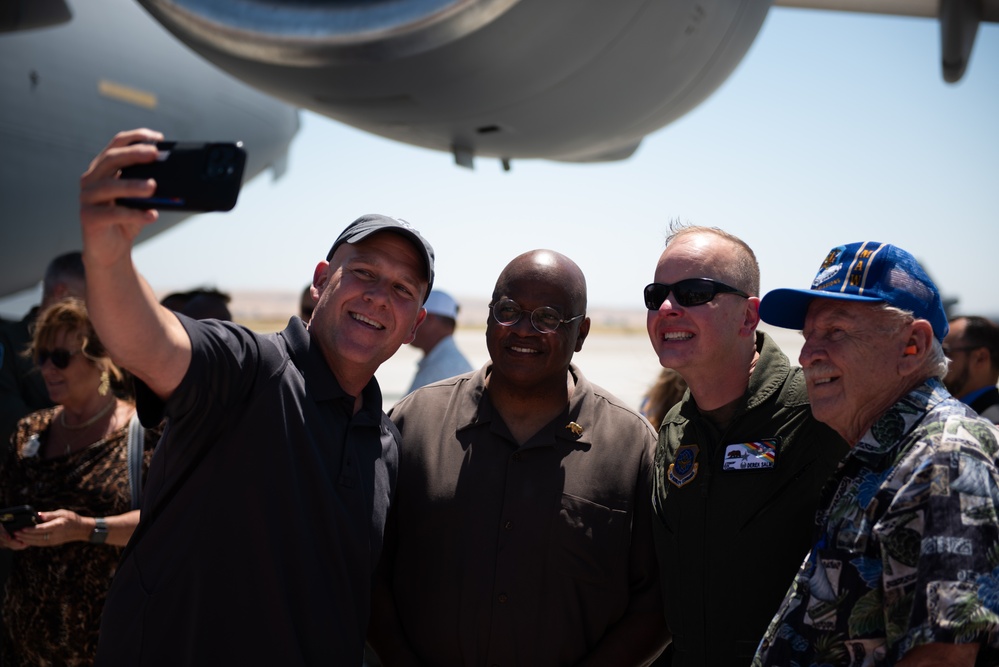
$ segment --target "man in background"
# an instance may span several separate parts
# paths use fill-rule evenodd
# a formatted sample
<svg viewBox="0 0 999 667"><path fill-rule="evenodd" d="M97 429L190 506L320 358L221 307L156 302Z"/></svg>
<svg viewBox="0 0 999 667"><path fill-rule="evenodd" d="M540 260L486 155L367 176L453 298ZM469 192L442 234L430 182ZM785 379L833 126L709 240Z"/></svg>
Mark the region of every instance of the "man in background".
<svg viewBox="0 0 999 667"><path fill-rule="evenodd" d="M0 323L0 445L0 462L6 453L6 446L19 419L29 413L52 405L40 373L30 357L25 357L23 353L31 341L33 325L40 311L63 298L73 296L85 299L86 288L85 273L80 251L75 251L58 256L51 261L45 271L41 303L32 309L21 321Z"/></svg>
<svg viewBox="0 0 999 667"><path fill-rule="evenodd" d="M944 353L950 360L948 371L943 381L949 392L994 424L999 422L999 390L996 385L999 380L999 326L984 318L976 316L962 316L950 320L950 330L943 342Z"/></svg>
<svg viewBox="0 0 999 667"><path fill-rule="evenodd" d="M311 284L305 286L305 287L300 295L299 304L299 315L303 322L307 324L310 322L316 305L311 293Z"/></svg>
<svg viewBox="0 0 999 667"><path fill-rule="evenodd" d="M412 346L422 350L425 356L418 362L417 372L407 393L433 382L471 371L472 366L458 348L453 337L460 305L447 293L439 290L433 290L425 305L427 316L423 323L417 331Z"/></svg>
<svg viewBox="0 0 999 667"><path fill-rule="evenodd" d="M172 293L163 298L160 302L163 306L194 319L217 319L227 321L232 321L232 316L228 306L232 296L215 288L200 287L189 291Z"/></svg>

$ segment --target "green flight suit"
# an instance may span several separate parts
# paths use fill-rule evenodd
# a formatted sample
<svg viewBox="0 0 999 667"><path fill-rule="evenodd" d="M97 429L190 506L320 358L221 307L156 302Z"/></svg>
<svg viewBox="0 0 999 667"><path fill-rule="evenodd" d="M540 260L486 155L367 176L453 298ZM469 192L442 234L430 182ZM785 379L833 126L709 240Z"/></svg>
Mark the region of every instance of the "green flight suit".
<svg viewBox="0 0 999 667"><path fill-rule="evenodd" d="M665 613L673 638L673 667L722 667L747 665L811 545L816 509L823 484L849 450L845 442L830 428L812 418L802 370L794 366L769 336L757 331L758 360L732 421L722 432L700 413L690 393L666 415L659 436L654 472L653 504L658 520L652 522L663 583Z"/></svg>

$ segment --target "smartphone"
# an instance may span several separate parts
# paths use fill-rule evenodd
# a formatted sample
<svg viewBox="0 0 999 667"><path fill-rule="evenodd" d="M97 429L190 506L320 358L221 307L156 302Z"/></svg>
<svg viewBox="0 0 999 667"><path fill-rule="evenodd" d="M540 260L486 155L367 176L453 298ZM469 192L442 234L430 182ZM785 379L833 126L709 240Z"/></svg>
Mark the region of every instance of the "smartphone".
<svg viewBox="0 0 999 667"><path fill-rule="evenodd" d="M32 506L28 505L23 505L19 506L0 509L0 523L9 534L26 527L32 526L41 523L41 518Z"/></svg>
<svg viewBox="0 0 999 667"><path fill-rule="evenodd" d="M147 209L197 211L229 211L235 206L242 183L246 154L241 143L227 143L179 142L168 141L156 143L159 155L156 161L122 168L121 177L127 179L155 179L157 186L154 195L148 198L122 198L117 200L117 204L133 208Z"/></svg>

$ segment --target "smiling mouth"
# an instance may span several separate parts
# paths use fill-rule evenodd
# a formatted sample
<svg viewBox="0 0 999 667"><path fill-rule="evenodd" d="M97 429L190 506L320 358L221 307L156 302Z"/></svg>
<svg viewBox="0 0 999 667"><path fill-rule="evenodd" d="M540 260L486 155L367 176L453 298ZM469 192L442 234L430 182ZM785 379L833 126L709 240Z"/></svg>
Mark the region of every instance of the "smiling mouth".
<svg viewBox="0 0 999 667"><path fill-rule="evenodd" d="M665 341L681 341L688 340L693 338L693 334L689 332L667 332L663 334L662 339Z"/></svg>
<svg viewBox="0 0 999 667"><path fill-rule="evenodd" d="M815 386L824 385L833 382L835 378L827 377L821 378L815 378L811 380L812 385Z"/></svg>
<svg viewBox="0 0 999 667"><path fill-rule="evenodd" d="M378 322L365 317L357 313L351 312L350 314L353 319L367 325L380 330L386 328Z"/></svg>
<svg viewBox="0 0 999 667"><path fill-rule="evenodd" d="M509 349L514 352L526 354L539 354L541 351L530 348L515 346L511 346Z"/></svg>

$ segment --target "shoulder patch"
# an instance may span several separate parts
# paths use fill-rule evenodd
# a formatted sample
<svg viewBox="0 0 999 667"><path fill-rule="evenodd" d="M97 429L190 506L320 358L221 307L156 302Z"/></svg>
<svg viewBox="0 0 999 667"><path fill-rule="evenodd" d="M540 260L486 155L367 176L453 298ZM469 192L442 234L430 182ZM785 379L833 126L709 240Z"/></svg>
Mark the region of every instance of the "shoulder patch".
<svg viewBox="0 0 999 667"><path fill-rule="evenodd" d="M697 473L699 464L696 460L699 452L699 447L696 445L683 445L677 451L674 462L670 464L667 474L669 481L678 488L684 486L695 478Z"/></svg>

